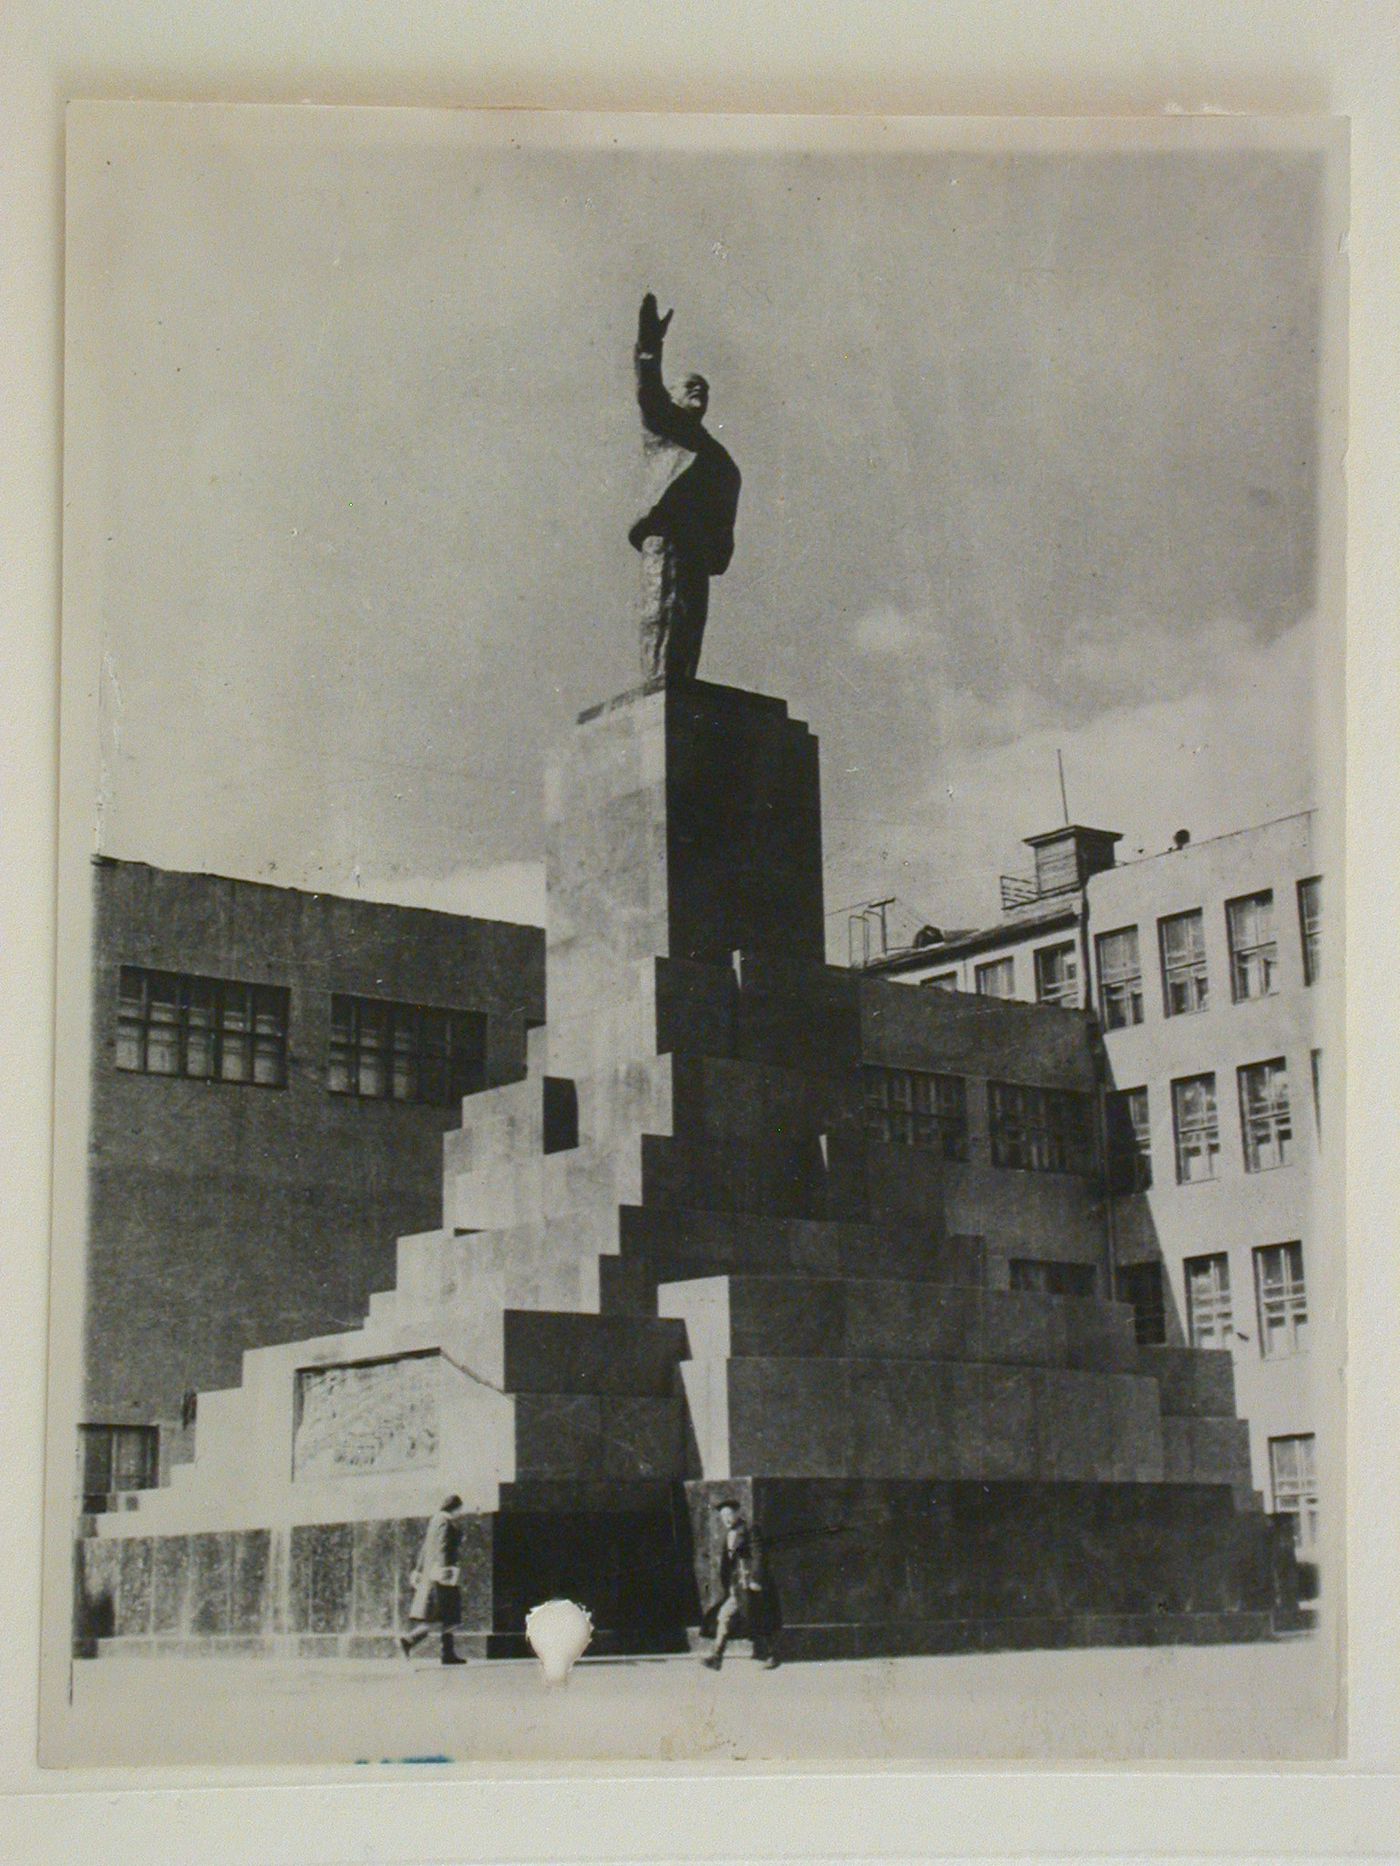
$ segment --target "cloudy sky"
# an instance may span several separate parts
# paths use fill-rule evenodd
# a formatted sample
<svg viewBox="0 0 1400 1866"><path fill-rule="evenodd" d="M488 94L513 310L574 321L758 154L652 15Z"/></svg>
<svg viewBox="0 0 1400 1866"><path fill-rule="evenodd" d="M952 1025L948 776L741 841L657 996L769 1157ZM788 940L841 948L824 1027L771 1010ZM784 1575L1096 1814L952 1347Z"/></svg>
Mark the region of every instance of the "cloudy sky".
<svg viewBox="0 0 1400 1866"><path fill-rule="evenodd" d="M711 419L745 472L735 563L713 590L703 674L783 696L822 738L829 906L892 893L944 925L993 917L997 874L1029 865L1018 840L1060 820L1055 750L1062 749L1073 817L1124 832L1123 854L1256 822L1312 801L1320 206L1317 158L1288 153L826 152L486 146L451 117L374 113L373 134L334 113L145 111L77 140L70 177L70 320L78 437L95 492L69 513L91 559L103 659L101 849L162 864L523 918L542 916L541 755L581 708L633 683L636 561L625 540L640 481L630 350L642 291L676 306L666 365L711 377Z"/></svg>

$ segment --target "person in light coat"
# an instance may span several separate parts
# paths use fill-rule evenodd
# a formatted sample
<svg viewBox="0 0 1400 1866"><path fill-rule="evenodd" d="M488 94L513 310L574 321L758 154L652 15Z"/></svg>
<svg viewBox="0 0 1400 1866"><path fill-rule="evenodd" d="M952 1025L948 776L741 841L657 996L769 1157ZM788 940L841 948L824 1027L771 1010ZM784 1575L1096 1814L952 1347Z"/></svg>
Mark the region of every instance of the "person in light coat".
<svg viewBox="0 0 1400 1866"><path fill-rule="evenodd" d="M454 1650L453 1629L460 1623L461 1603L457 1563L463 1507L461 1498L450 1494L429 1519L411 1579L413 1590L409 1611L409 1631L398 1640L405 1659L430 1635L434 1624L441 1628L440 1661L445 1665L466 1663Z"/></svg>

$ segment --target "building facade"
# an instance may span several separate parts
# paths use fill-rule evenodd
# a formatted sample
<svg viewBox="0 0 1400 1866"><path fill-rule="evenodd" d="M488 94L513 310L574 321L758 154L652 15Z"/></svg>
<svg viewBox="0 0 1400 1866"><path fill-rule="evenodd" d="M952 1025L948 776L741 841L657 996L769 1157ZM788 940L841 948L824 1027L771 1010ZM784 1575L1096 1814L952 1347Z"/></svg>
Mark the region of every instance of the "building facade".
<svg viewBox="0 0 1400 1866"><path fill-rule="evenodd" d="M1241 1414L1249 1420L1254 1481L1273 1510L1295 1515L1300 1556L1313 1556L1317 1523L1314 1397L1308 1352L1308 1276L1329 1241L1317 1234L1315 1197L1324 1118L1322 1063L1314 1004L1321 965L1321 892L1311 812L1170 851L1096 876L1087 893L1094 996L1106 1052L1115 1257L1121 1282L1161 1310L1165 1340L1232 1351Z"/></svg>
<svg viewBox="0 0 1400 1866"><path fill-rule="evenodd" d="M198 1391L237 1385L244 1350L352 1324L374 1291L393 1283L396 1238L440 1223L442 1136L457 1123L464 1094L523 1075L526 1029L544 1021L543 936L539 929L100 858L95 864L93 1047L83 1416L78 1490L89 1498L150 1486L188 1453Z"/></svg>
<svg viewBox="0 0 1400 1866"><path fill-rule="evenodd" d="M1323 1069L1313 989L1321 970L1321 885L1311 811L1136 860L1114 865L1114 834L1074 826L1027 840L1036 853L1035 881L1002 880L1003 919L986 928L932 938L875 960L869 969L936 988L1092 1010L1101 1033L1110 1246L1117 1295L1134 1304L1140 1339L1231 1351L1241 1412L1249 1420L1252 1476L1269 1509L1293 1515L1302 1558L1315 1550L1318 1502L1313 1395L1308 1354L1308 1268L1327 1243L1316 1234L1315 1193L1323 1126Z"/></svg>

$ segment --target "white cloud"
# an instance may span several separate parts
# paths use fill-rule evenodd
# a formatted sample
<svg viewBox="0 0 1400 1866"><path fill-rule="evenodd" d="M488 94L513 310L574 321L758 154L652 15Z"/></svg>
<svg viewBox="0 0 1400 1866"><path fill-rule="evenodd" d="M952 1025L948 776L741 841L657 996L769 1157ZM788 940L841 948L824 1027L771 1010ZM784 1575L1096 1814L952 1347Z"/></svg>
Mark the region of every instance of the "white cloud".
<svg viewBox="0 0 1400 1866"><path fill-rule="evenodd" d="M852 644L858 653L874 657L901 656L919 641L921 632L915 617L890 605L883 605L860 616L853 621L850 631Z"/></svg>
<svg viewBox="0 0 1400 1866"><path fill-rule="evenodd" d="M988 703L958 688L948 689L939 708L941 741L936 780L921 791L887 800L879 818L828 826L828 853L835 856L829 898L843 900L896 893L942 924L979 924L997 917L997 873L1029 871L1030 857L1020 840L1062 821L1056 752L1063 753L1070 818L1123 833L1120 858L1164 849L1178 827L1188 828L1196 840L1264 821L1317 802L1314 632L1307 620L1263 644L1240 625L1213 623L1190 639L1196 682L1178 697L1105 707L1084 723L1068 726L1022 687L1008 693L1004 705L1018 730L1005 742L987 741Z"/></svg>

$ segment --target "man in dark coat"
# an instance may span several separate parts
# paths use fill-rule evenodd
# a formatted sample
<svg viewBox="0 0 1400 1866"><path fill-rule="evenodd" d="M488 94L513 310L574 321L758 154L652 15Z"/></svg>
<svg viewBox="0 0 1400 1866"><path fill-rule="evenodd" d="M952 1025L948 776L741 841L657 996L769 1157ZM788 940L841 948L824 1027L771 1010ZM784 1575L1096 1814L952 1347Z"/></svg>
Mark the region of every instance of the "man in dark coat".
<svg viewBox="0 0 1400 1866"><path fill-rule="evenodd" d="M461 1604L457 1562L463 1508L461 1498L450 1494L429 1519L411 1580L414 1590L409 1610L410 1630L398 1640L402 1651L407 1659L419 1643L429 1637L434 1623L441 1628L440 1659L445 1666L467 1662L454 1651L453 1630L460 1622Z"/></svg>
<svg viewBox="0 0 1400 1866"><path fill-rule="evenodd" d="M702 1663L717 1671L722 1663L723 1653L738 1623L748 1632L753 1644L753 1656L767 1669L777 1668L776 1641L781 1619L759 1531L746 1522L736 1500L727 1497L716 1506L723 1531L718 1568L722 1597L716 1614L714 1648Z"/></svg>
<svg viewBox="0 0 1400 1866"><path fill-rule="evenodd" d="M695 678L707 615L709 578L723 574L732 558L741 475L729 453L703 425L710 392L704 376L687 375L679 399L672 399L661 378L662 346L673 312L660 316L654 294L647 293L642 303L634 359L649 482L649 507L628 531L629 542L642 554L644 595L641 641L643 672L649 677Z"/></svg>

